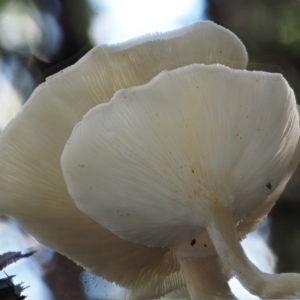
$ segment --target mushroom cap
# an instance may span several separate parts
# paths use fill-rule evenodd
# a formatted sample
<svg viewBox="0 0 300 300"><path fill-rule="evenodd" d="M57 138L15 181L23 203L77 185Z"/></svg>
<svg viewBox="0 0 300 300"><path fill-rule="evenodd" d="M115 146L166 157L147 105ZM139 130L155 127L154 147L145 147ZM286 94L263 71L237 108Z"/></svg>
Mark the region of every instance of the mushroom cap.
<svg viewBox="0 0 300 300"><path fill-rule="evenodd" d="M279 184L278 185L265 200L265 201L255 208L247 218L244 218L238 223L237 230L240 239L243 239L249 231L254 231L258 226L260 222L269 212L275 204L278 199L283 192L287 184L294 173L297 167L300 160L300 136L298 139L298 143L293 156L286 171L285 172ZM297 104L297 110L300 115L300 108Z"/></svg>
<svg viewBox="0 0 300 300"><path fill-rule="evenodd" d="M39 86L24 106L21 112L13 119L0 136L0 212L14 217L41 243L67 256L88 270L120 285L134 289L136 295L152 297L158 297L183 285L184 281L179 269L179 264L169 249L151 248L123 240L98 224L78 209L69 195L61 170L60 157L73 128L91 108L98 104L108 102L117 90L146 83L163 70L170 70L194 63L202 63L206 64L221 63L233 68L245 69L247 62L247 53L242 43L233 33L211 22L199 22L184 28L167 33L149 35L116 46L99 46L93 49L73 66L47 79L45 83Z"/></svg>
<svg viewBox="0 0 300 300"><path fill-rule="evenodd" d="M162 72L147 84L118 91L109 103L96 106L87 113L81 122L76 125L64 150L61 161L64 176L71 196L82 211L121 238L153 247L177 248L181 245L190 245L190 241L203 234L207 220L211 217L210 206L220 205L231 208L236 222L251 214L279 185L294 155L299 138L299 116L293 91L280 74L234 70L221 65L193 65Z"/></svg>

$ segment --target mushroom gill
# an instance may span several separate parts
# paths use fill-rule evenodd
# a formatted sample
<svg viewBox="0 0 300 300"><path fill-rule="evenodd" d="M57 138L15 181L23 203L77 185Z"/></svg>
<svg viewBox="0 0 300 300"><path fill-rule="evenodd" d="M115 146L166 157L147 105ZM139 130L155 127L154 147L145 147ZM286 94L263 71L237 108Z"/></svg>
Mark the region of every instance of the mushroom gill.
<svg viewBox="0 0 300 300"><path fill-rule="evenodd" d="M75 127L65 147L61 160L62 168L69 192L79 209L122 239L155 248L170 249L178 259L192 299L205 298L213 289L212 281L204 276L204 261L211 264L215 270L215 295L231 296L226 285L226 274L222 274L223 268L235 275L250 292L264 298L299 297L300 274L266 274L257 269L247 258L240 244L236 226L247 221L249 226L243 226L243 234L252 231L252 222L259 220L252 214L283 189L286 176L298 164L299 116L293 91L281 75L267 73L236 70L220 65L205 65L193 64L175 70L162 72L147 84L118 91L109 103L99 105L90 110ZM204 282L208 290L203 289Z"/></svg>

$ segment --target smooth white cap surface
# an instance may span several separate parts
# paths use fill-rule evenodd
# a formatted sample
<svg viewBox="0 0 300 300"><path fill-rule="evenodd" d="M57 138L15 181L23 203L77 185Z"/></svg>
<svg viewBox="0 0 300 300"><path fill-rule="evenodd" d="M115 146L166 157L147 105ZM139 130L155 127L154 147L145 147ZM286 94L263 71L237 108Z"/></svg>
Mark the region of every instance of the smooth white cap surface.
<svg viewBox="0 0 300 300"><path fill-rule="evenodd" d="M178 242L186 239L186 244L204 229L211 205L219 204L230 207L237 221L249 216L279 185L294 155L299 138L299 117L293 92L281 75L268 73L233 70L225 66L217 65L206 66L194 64L174 70L162 72L146 85L140 86L118 91L109 103L100 105L90 110L81 122L77 124L64 150L61 161L63 172L70 194L80 209L102 225L124 239L154 247L174 247Z"/></svg>

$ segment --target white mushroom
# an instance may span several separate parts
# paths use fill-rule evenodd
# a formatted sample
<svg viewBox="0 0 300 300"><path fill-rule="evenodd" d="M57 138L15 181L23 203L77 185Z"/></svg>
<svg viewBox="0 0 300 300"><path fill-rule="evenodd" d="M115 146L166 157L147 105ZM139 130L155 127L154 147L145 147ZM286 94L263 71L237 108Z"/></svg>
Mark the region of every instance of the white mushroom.
<svg viewBox="0 0 300 300"><path fill-rule="evenodd" d="M215 256L219 256L225 268L234 274L251 293L267 298L300 297L300 274L263 274L246 257L239 242L236 226L253 212L281 189L282 182L294 156L299 139L299 117L293 92L281 75L268 73L233 70L221 65L206 66L194 64L174 70L162 72L147 84L118 91L109 103L100 105L90 110L75 128L64 150L61 161L63 172L70 194L80 209L110 231L126 240L151 247L159 247L171 249L179 261L192 299L201 299L224 291L218 285L226 285L220 270L219 278L210 271L205 273L215 275L211 278L203 274L203 261L210 262L217 270Z"/></svg>
<svg viewBox="0 0 300 300"><path fill-rule="evenodd" d="M183 286L184 282L177 259L168 248L153 248L123 240L88 217L78 209L69 195L61 170L60 157L73 128L91 108L100 103L108 102L119 89L147 83L161 71L174 69L194 63L212 64L219 63L230 67L244 69L247 63L247 54L243 45L237 37L227 30L211 22L202 22L168 33L149 35L116 46L100 46L93 49L75 65L50 78L35 91L16 118L12 120L0 136L0 212L14 217L34 236L43 244L67 256L91 272L133 290L136 297L157 297Z"/></svg>

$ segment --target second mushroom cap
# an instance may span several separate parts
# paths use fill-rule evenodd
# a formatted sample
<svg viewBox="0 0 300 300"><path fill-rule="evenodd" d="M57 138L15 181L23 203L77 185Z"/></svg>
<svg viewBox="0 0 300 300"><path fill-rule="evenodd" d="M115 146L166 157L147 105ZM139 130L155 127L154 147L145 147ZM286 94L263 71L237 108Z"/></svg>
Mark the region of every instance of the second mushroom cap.
<svg viewBox="0 0 300 300"><path fill-rule="evenodd" d="M293 93L281 75L265 73L234 70L220 65L190 65L176 70L162 72L147 84L118 91L109 103L100 105L92 109L75 128L66 146L61 159L63 172L70 194L80 209L102 225L122 238L154 247L173 247L179 244L190 243L197 234L201 234L210 215L210 206L219 205L231 208L236 222L248 215L277 187L294 154L299 134L299 118Z"/></svg>

